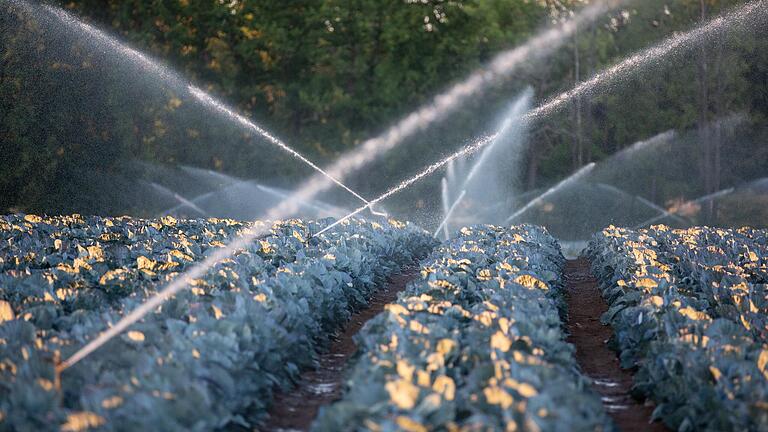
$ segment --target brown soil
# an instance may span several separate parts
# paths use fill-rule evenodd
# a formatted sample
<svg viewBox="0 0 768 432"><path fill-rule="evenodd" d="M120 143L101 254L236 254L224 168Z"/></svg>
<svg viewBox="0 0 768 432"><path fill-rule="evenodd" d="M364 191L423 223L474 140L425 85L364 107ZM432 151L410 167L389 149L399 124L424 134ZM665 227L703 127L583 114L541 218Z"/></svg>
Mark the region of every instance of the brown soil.
<svg viewBox="0 0 768 432"><path fill-rule="evenodd" d="M344 330L334 338L327 352L320 356L318 368L303 373L297 387L290 391L276 394L265 430L270 431L304 431L308 430L320 407L340 398L344 370L350 358L357 351L353 338L368 321L384 310L384 306L396 300L397 294L403 290L408 282L416 278L419 270L418 266L404 268L401 273L391 277L386 286L376 291L369 301L369 307L354 314Z"/></svg>
<svg viewBox="0 0 768 432"><path fill-rule="evenodd" d="M565 273L567 290L569 342L576 347L576 358L583 372L593 380L593 386L601 396L604 405L621 431L669 431L664 425L658 422L649 423L653 407L650 403L645 404L634 399L629 395L633 380L631 371L622 369L615 352L606 345L612 334L612 328L601 324L600 317L607 309L607 305L601 296L598 288L597 281L591 272L588 259L581 258L567 262Z"/></svg>

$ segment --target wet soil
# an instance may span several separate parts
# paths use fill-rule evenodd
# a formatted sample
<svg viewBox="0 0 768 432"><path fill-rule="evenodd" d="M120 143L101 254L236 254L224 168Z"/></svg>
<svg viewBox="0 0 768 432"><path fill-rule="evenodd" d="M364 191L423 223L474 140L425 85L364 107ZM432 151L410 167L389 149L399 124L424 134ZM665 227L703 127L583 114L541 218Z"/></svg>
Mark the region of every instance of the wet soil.
<svg viewBox="0 0 768 432"><path fill-rule="evenodd" d="M320 356L318 368L303 373L297 387L290 391L276 394L264 431L307 431L314 420L321 406L331 403L340 397L343 385L344 372L349 360L356 350L353 338L368 321L384 310L384 306L395 301L399 292L403 291L408 282L416 278L419 271L419 266L404 267L399 274L393 275L385 286L375 292L373 297L369 300L369 307L354 314L345 328L333 340L327 352Z"/></svg>
<svg viewBox="0 0 768 432"><path fill-rule="evenodd" d="M610 326L601 325L600 317L608 308L600 293L597 282L590 269L589 260L581 258L567 262L565 273L567 290L569 342L576 347L576 358L584 373L593 380L593 386L600 395L607 412L612 416L619 429L624 432L639 431L668 431L669 429L659 422L650 422L653 406L634 399L630 394L633 381L632 372L621 368L615 352L608 347L607 342L613 332Z"/></svg>

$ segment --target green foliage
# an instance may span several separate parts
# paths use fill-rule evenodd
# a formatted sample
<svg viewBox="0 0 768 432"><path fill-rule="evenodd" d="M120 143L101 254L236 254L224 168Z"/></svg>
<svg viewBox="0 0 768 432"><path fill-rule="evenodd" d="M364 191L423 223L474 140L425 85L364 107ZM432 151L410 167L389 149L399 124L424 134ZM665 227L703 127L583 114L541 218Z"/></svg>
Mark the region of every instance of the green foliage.
<svg viewBox="0 0 768 432"><path fill-rule="evenodd" d="M347 382L349 387L342 400L322 410L312 429L320 431L389 430L504 430L581 431L610 430L610 422L587 380L577 373L571 345L565 344L559 310L563 294L562 270L564 259L555 240L543 229L531 226L518 226L507 229L491 226L476 226L462 229L458 237L441 245L421 265L421 279L410 284L397 301L368 323L357 337L360 354Z"/></svg>
<svg viewBox="0 0 768 432"><path fill-rule="evenodd" d="M567 17L582 1L429 0L425 1L330 0L250 1L231 2L190 0L120 1L70 0L57 4L174 68L191 81L223 99L322 165L376 133L501 51L519 44L544 25ZM5 47L0 66L0 208L50 212L141 213L141 206L121 207L105 198L118 186L137 203L141 198L121 169L125 161L136 158L159 163L180 163L213 168L244 177L277 177L286 182L309 174L306 169L235 125L210 114L179 91L164 84L59 25L23 16L5 4L0 11L0 43ZM672 128L691 129L734 112L745 112L757 126L768 116L766 40L741 34L705 43L684 59L671 59L603 95L579 101L581 122L577 125L574 105L532 130L533 148L528 156L528 187L542 186L592 160L598 160L638 140ZM641 1L579 31L577 38L544 62L534 62L487 94L468 102L460 113L413 139L367 174L388 180L421 167L424 154L430 160L494 126L489 121L528 84L540 100L572 87L574 83L675 32L688 29L702 18L700 2ZM705 17L710 17L743 1L721 0L706 2ZM371 185L367 176L353 184L365 194L380 192L389 182ZM744 179L759 176L761 164L739 167ZM739 144L749 151L759 152L759 139ZM701 173L714 170L701 160ZM709 89L706 102L700 97L700 89ZM677 196L654 197L659 203ZM707 65L708 74L699 73L700 65Z"/></svg>
<svg viewBox="0 0 768 432"><path fill-rule="evenodd" d="M602 318L615 329L615 341L623 367L638 367L634 389L638 395L650 397L657 405L653 415L677 430L719 430L723 431L764 430L768 424L764 401L768 395L768 348L766 287L768 247L765 230L724 230L705 227L673 231L660 225L637 232L610 227L594 237L588 251L610 309Z"/></svg>
<svg viewBox="0 0 768 432"><path fill-rule="evenodd" d="M143 220L128 218L41 217L16 215L0 217L0 281L0 430L82 430L73 426L85 419L105 430L209 430L236 425L255 425L264 418L274 390L291 386L302 369L313 366L319 349L348 319L352 311L364 306L373 290L393 271L427 253L435 241L423 230L392 220L380 224L354 221L320 236L306 240L329 222L307 223L296 220L275 223L268 234L219 264L127 331L61 374L60 389L54 373L55 361L66 358L193 265L243 231L271 227L260 222L245 224L229 220Z"/></svg>

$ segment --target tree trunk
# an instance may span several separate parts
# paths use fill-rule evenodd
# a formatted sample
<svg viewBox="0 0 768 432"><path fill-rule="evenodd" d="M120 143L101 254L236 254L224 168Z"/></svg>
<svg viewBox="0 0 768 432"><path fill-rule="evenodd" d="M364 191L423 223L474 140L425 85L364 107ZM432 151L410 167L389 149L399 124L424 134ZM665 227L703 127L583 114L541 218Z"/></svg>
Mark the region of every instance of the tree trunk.
<svg viewBox="0 0 768 432"><path fill-rule="evenodd" d="M582 126L581 97L577 96L574 102L574 122L575 126L573 148L573 168L575 170L582 166L584 162L584 156L582 138ZM574 35L574 39L573 43L574 49L574 87L580 82L580 56L578 43L579 35L578 27L575 28Z"/></svg>
<svg viewBox="0 0 768 432"><path fill-rule="evenodd" d="M713 158L712 186L715 192L723 188L721 176L722 172L721 159L722 149L724 142L724 134L722 121L724 116L727 111L726 102L726 78L724 75L724 42L720 39L716 44L714 60L714 78L715 80L714 103L713 109L717 123L713 125L713 129L711 138ZM710 211L713 224L717 219L718 210L716 202L712 201L710 207Z"/></svg>
<svg viewBox="0 0 768 432"><path fill-rule="evenodd" d="M697 127L700 141L699 145L701 150L700 157L700 173L703 186L704 194L709 194L715 192L713 178L713 148L709 125L708 124L709 120L708 61L707 48L705 44L701 47L698 65L698 116ZM712 215L712 210L711 201L703 203L701 215L704 223L708 223ZM707 6L705 0L700 0L700 18L703 23L706 19L707 15Z"/></svg>
<svg viewBox="0 0 768 432"><path fill-rule="evenodd" d="M537 183L539 156L538 145L532 145L530 147L526 178L526 190L531 190L535 188Z"/></svg>
<svg viewBox="0 0 768 432"><path fill-rule="evenodd" d="M592 150L596 144L602 144L593 142L595 136L593 132L595 124L592 107L593 105L591 99L586 102L586 106L583 111L583 120L582 133L586 136L582 137L582 141L586 140L585 146L585 161L592 161ZM593 21L590 26L590 45L587 68L589 77L593 77L596 72L597 66L597 24Z"/></svg>

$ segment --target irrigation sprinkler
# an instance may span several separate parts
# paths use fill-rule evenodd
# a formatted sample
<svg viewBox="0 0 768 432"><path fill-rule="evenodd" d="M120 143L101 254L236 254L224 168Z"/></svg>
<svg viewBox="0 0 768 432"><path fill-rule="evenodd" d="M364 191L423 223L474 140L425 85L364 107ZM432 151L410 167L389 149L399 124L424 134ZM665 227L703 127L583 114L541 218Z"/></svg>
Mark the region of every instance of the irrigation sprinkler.
<svg viewBox="0 0 768 432"><path fill-rule="evenodd" d="M223 115L227 118L254 132L269 142L310 167L329 180L363 202L368 203L364 198L281 140L263 128L232 109L203 90L191 84L176 72L123 43L97 28L80 20L62 9L49 5L34 7L25 2L19 2L30 14L39 15L37 10L42 9L50 16L66 26L89 36L88 40L103 51L118 53L124 59L131 62L176 88L184 89L194 98L204 105Z"/></svg>
<svg viewBox="0 0 768 432"><path fill-rule="evenodd" d="M753 14L767 11L766 0L760 0L748 4L726 15L708 22L693 30L676 35L661 44L668 43L674 45L670 50L658 49L659 45L646 51L646 55L636 55L603 73L599 73L589 81L568 92L564 93L529 113L526 117L530 121L542 118L549 113L553 112L568 100L616 81L618 72L627 73L635 67L641 68L673 53L684 46L681 40L689 43L702 40L710 34L722 29L726 25L740 24L754 18ZM112 338L118 335L178 292L190 286L191 281L202 276L221 260L230 256L239 249L246 246L256 238L265 233L266 229L254 229L237 237L226 246L215 250L201 262L192 266L174 279L157 293L98 336L90 341L57 367L58 372L65 370L95 351ZM398 192L432 173L444 165L455 159L477 151L490 143L495 135L478 140L460 149L450 156L425 168L422 172L394 187L380 197L348 215L344 219L351 217L368 207ZM342 157L331 172L341 179L369 160L354 151ZM328 187L324 179L318 182L314 176L294 193L296 198L310 199ZM291 210L294 204L290 202L283 202L268 211L265 215L266 220L278 219ZM359 157L359 162L350 162Z"/></svg>
<svg viewBox="0 0 768 432"><path fill-rule="evenodd" d="M668 213L669 211L652 202L638 195L633 195L626 192L614 186L602 183L597 183L597 186L604 189L609 190L622 195L628 196L639 201L649 207L655 210L660 214ZM681 223L686 224L690 222L674 214L670 214L670 216L676 219Z"/></svg>
<svg viewBox="0 0 768 432"><path fill-rule="evenodd" d="M163 194L167 195L171 197L179 203L177 206L179 208L183 207L187 207L193 210L198 213L203 217L207 217L209 215L207 213L193 202L185 198L179 194L173 191L166 187L161 185L154 182L147 183L154 189L158 191Z"/></svg>
<svg viewBox="0 0 768 432"><path fill-rule="evenodd" d="M514 72L535 58L542 58L552 53L568 41L579 28L595 21L605 13L632 0L602 0L585 7L570 19L560 25L549 28L537 34L518 47L500 53L487 65L475 71L464 79L433 98L430 102L404 117L380 135L367 140L353 150L345 154L327 169L330 178L343 178L385 153L396 147L415 134L426 129L463 106L464 102L483 93L493 86L505 80ZM313 177L309 182L323 182L323 178Z"/></svg>
<svg viewBox="0 0 768 432"><path fill-rule="evenodd" d="M433 235L433 237L437 237L438 233L445 227L447 228L447 223L455 210L458 206L458 205L466 195L466 190L462 190L460 194L454 202L449 209L440 225L438 226ZM446 233L446 240L448 236Z"/></svg>
<svg viewBox="0 0 768 432"><path fill-rule="evenodd" d="M344 210L339 209L331 206L322 206L312 202L306 201L300 201L299 205L313 210L321 214L326 213L334 216L335 217L339 217L344 214ZM254 184L258 189L275 197L281 200L287 200L291 199L291 195L288 191L283 191L270 187L259 184Z"/></svg>
<svg viewBox="0 0 768 432"><path fill-rule="evenodd" d="M452 163L448 165L448 173L442 177L441 182L441 200L443 215L445 217L447 216L450 210L450 205L449 203L450 199L448 182L447 178L453 165ZM443 223L443 231L444 239L447 240L449 236L449 232L448 228L447 223Z"/></svg>
<svg viewBox="0 0 768 432"><path fill-rule="evenodd" d="M562 188L565 187L574 182L589 172L594 168L595 164L593 161L578 170L570 176L555 185L540 195L531 200L525 205L506 219L503 224L510 223L528 210L542 201L548 196L553 194Z"/></svg>
<svg viewBox="0 0 768 432"><path fill-rule="evenodd" d="M724 189L689 201L685 204L699 203L713 200L732 193L736 190L735 186L730 188ZM643 227L648 226L666 217L673 217L677 215L677 211L664 210L664 213L653 218L651 218L633 227L633 229L638 229Z"/></svg>

